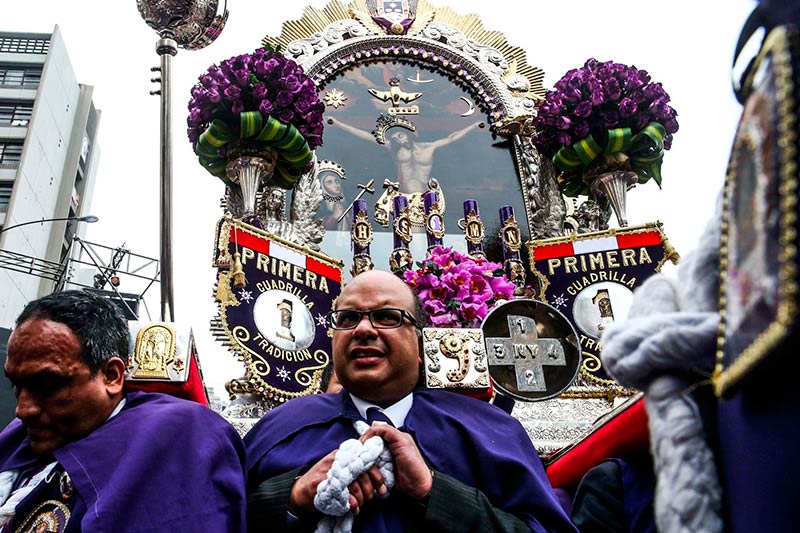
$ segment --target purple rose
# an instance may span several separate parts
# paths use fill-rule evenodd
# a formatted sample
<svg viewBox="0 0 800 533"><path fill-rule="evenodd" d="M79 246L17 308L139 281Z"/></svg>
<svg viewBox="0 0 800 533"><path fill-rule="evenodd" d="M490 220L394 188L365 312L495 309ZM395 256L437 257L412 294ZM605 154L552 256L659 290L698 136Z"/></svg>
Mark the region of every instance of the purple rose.
<svg viewBox="0 0 800 533"><path fill-rule="evenodd" d="M540 104L539 111L539 118L543 115L547 115L551 114L555 112L557 108L551 101L545 100Z"/></svg>
<svg viewBox="0 0 800 533"><path fill-rule="evenodd" d="M187 120L188 125L192 127L198 127L202 125L203 121L202 113L200 109L196 108L192 109Z"/></svg>
<svg viewBox="0 0 800 533"><path fill-rule="evenodd" d="M282 122L287 124L291 123L295 116L294 112L290 108L285 108L280 111L278 115L278 119Z"/></svg>
<svg viewBox="0 0 800 533"><path fill-rule="evenodd" d="M311 150L315 149L323 144L322 136L321 134L309 133L304 136Z"/></svg>
<svg viewBox="0 0 800 533"><path fill-rule="evenodd" d="M268 100L263 100L259 105L259 110L264 117L270 116L274 112L274 108L272 102Z"/></svg>
<svg viewBox="0 0 800 533"><path fill-rule="evenodd" d="M567 117L561 116L556 119L556 127L561 130L565 130L570 128L571 124L571 120Z"/></svg>
<svg viewBox="0 0 800 533"><path fill-rule="evenodd" d="M600 81L596 77L592 76L586 82L586 88L590 93L602 89L602 85Z"/></svg>
<svg viewBox="0 0 800 533"><path fill-rule="evenodd" d="M303 115L303 119L309 124L314 124L322 121L322 114L317 111L312 111Z"/></svg>
<svg viewBox="0 0 800 533"><path fill-rule="evenodd" d="M582 139L588 136L590 132L590 128L587 122L583 121L575 123L573 127L573 132L576 139Z"/></svg>
<svg viewBox="0 0 800 533"><path fill-rule="evenodd" d="M278 107L285 107L290 105L295 100L291 92L285 91L279 91L276 97L275 101Z"/></svg>
<svg viewBox="0 0 800 533"><path fill-rule="evenodd" d="M232 103L231 107L231 111L235 114L237 114L241 113L245 110L243 102L241 100L237 100Z"/></svg>
<svg viewBox="0 0 800 533"><path fill-rule="evenodd" d="M611 101L616 101L620 98L621 94L621 89L618 80L615 78L609 78L603 81L603 87L604 95Z"/></svg>
<svg viewBox="0 0 800 533"><path fill-rule="evenodd" d="M604 64L604 65L600 67L595 70L596 77L602 82L605 82L613 77L613 73L612 69L608 66Z"/></svg>
<svg viewBox="0 0 800 533"><path fill-rule="evenodd" d="M237 69L233 71L236 84L241 87L247 87L250 82L250 71L243 69Z"/></svg>
<svg viewBox="0 0 800 533"><path fill-rule="evenodd" d="M297 64L292 61L286 60L282 66L281 73L281 78L286 78L290 76L295 76L297 73Z"/></svg>
<svg viewBox="0 0 800 533"><path fill-rule="evenodd" d="M672 109L666 102L664 98L658 98L652 102L648 108L648 111L654 115L657 120L663 120L671 117L672 113Z"/></svg>
<svg viewBox="0 0 800 533"><path fill-rule="evenodd" d="M311 111L312 103L309 99L301 98L295 102L295 108L302 116Z"/></svg>
<svg viewBox="0 0 800 533"><path fill-rule="evenodd" d="M675 118L671 118L666 120L663 124L668 133L668 135L671 139L672 134L678 131L679 127L677 120Z"/></svg>
<svg viewBox="0 0 800 533"><path fill-rule="evenodd" d="M573 142L572 143L572 138L568 133L564 132L560 132L556 135L556 139L559 144L563 146L570 146Z"/></svg>
<svg viewBox="0 0 800 533"><path fill-rule="evenodd" d="M605 103L606 99L602 89L600 89L592 92L590 95L591 104L595 107L597 107Z"/></svg>
<svg viewBox="0 0 800 533"><path fill-rule="evenodd" d="M266 98L268 94L267 86L263 83L259 82L253 85L252 90L252 95L255 100L260 101Z"/></svg>
<svg viewBox="0 0 800 533"><path fill-rule="evenodd" d="M645 86L643 89L645 97L649 100L653 100L664 97L668 98L660 83L656 83Z"/></svg>
<svg viewBox="0 0 800 533"><path fill-rule="evenodd" d="M620 121L619 118L619 114L615 111L610 111L603 114L602 119L602 124L604 128L609 129L614 128L618 126Z"/></svg>
<svg viewBox="0 0 800 533"><path fill-rule="evenodd" d="M643 112L639 114L636 122L635 127L638 130L643 128L653 120L653 116L646 112Z"/></svg>
<svg viewBox="0 0 800 533"><path fill-rule="evenodd" d="M637 110L637 105L631 98L625 97L620 100L619 107L619 114L621 118L627 118L633 115Z"/></svg>
<svg viewBox="0 0 800 533"><path fill-rule="evenodd" d="M302 87L300 82L297 77L293 75L289 75L281 80L281 84L284 89L291 93L298 93Z"/></svg>
<svg viewBox="0 0 800 533"><path fill-rule="evenodd" d="M578 117L584 118L590 115L593 107L591 102L584 100L579 103L575 108L573 114Z"/></svg>
<svg viewBox="0 0 800 533"><path fill-rule="evenodd" d="M568 85L570 89L576 89L580 90L580 89L584 84L583 75L582 77L583 72L578 72L575 76L571 77L568 81Z"/></svg>
<svg viewBox="0 0 800 533"><path fill-rule="evenodd" d="M241 90L238 86L234 85L229 85L224 91L224 95L227 100L232 101L239 99L241 95Z"/></svg>
<svg viewBox="0 0 800 533"><path fill-rule="evenodd" d="M266 61L262 58L256 58L252 64L253 70L259 79L264 79L267 74L267 70Z"/></svg>
<svg viewBox="0 0 800 533"><path fill-rule="evenodd" d="M265 80L272 80L277 79L280 75L280 64L275 57L271 57L270 59L266 60L264 64L265 70L264 74Z"/></svg>

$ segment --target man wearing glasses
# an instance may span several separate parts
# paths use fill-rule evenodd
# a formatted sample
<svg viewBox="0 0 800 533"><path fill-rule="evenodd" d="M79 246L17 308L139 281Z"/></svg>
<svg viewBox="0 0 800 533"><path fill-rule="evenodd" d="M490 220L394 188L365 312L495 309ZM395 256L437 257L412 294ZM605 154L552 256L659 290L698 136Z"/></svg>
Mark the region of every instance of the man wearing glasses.
<svg viewBox="0 0 800 533"><path fill-rule="evenodd" d="M576 531L556 500L531 441L517 420L490 404L458 394L420 387L421 341L420 306L413 292L403 281L389 272L373 270L360 274L345 286L329 319L333 332L334 372L344 388L339 393L314 395L296 399L269 412L246 436L249 475L248 526L250 531L313 531L322 517L313 505L318 485L325 479L341 442L358 437L353 421L369 419L368 408L379 408L389 423L373 423L360 440L379 434L393 456L395 485L389 492L378 469L373 467L349 484L349 504L354 516L353 531L548 531L567 532Z"/></svg>

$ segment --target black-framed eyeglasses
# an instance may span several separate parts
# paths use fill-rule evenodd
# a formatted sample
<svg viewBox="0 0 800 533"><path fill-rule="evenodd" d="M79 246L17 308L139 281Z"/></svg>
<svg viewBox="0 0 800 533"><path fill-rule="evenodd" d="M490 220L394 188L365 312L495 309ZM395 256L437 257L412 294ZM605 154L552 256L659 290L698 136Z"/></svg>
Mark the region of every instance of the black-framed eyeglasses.
<svg viewBox="0 0 800 533"><path fill-rule="evenodd" d="M380 308L367 311L352 309L342 309L331 311L328 315L328 319L332 329L337 330L347 330L354 329L360 322L363 316L367 315L372 327L378 329L387 329L401 327L404 318L408 319L414 327L419 328L419 324L413 315L409 312L403 309L397 308Z"/></svg>

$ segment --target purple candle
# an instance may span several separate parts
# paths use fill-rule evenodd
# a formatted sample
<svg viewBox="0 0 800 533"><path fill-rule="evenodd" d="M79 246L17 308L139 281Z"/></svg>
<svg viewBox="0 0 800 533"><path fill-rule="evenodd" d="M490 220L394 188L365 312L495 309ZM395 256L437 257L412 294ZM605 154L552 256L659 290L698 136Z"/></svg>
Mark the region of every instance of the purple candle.
<svg viewBox="0 0 800 533"><path fill-rule="evenodd" d="M394 248L407 248L410 242L412 237L408 207L408 200L406 196L398 194L393 197L393 205L394 231L393 238Z"/></svg>
<svg viewBox="0 0 800 533"><path fill-rule="evenodd" d="M398 275L402 275L402 272L412 267L413 259L408 246L412 239L410 216L407 198L403 195L397 195L393 197L393 226L394 232L393 236L394 248L390 255L389 261L391 271Z"/></svg>
<svg viewBox="0 0 800 533"><path fill-rule="evenodd" d="M525 283L525 271L521 260L520 249L522 245L520 229L514 217L514 209L509 204L501 207L499 211L501 227L500 234L502 240L504 260L504 267L508 279L518 287L524 287Z"/></svg>
<svg viewBox="0 0 800 533"><path fill-rule="evenodd" d="M484 226L480 218L479 208L477 200L472 199L468 199L463 202L464 214L464 227L465 237L467 244L467 253L474 257L485 257L483 250L483 243L485 235Z"/></svg>
<svg viewBox="0 0 800 533"><path fill-rule="evenodd" d="M353 265L350 272L354 276L360 273L374 268L370 254L370 246L373 236L372 228L368 217L366 200L362 199L356 199L353 204L353 222L351 228L351 238L353 249Z"/></svg>
<svg viewBox="0 0 800 533"><path fill-rule="evenodd" d="M444 227L444 223L440 207L438 201L438 192L431 190L423 194L424 209L425 215L425 226L427 239L428 251L435 247L443 245Z"/></svg>

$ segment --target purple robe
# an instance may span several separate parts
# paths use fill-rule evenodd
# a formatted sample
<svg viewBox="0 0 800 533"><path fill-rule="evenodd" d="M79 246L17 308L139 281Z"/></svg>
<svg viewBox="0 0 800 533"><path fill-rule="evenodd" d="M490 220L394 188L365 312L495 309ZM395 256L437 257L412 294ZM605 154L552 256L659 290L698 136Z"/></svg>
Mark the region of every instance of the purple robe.
<svg viewBox="0 0 800 533"><path fill-rule="evenodd" d="M425 459L432 468L484 493L493 505L520 518L535 531L576 531L559 504L545 474L539 458L526 432L517 420L493 405L458 394L438 390L416 389L414 393L413 404L401 429L412 435ZM292 400L266 414L244 438L248 453L248 470L251 487L262 481L302 466L310 466L345 441L358 436L351 421L361 418L347 393L343 391L337 394L313 395ZM394 495L385 500L374 500L355 518L354 531L404 531L403 517Z"/></svg>
<svg viewBox="0 0 800 533"><path fill-rule="evenodd" d="M98 533L192 531L203 532L243 532L245 528L246 504L244 468L244 447L235 429L215 412L197 403L158 393L131 392L126 395L126 404L120 412L83 439L65 445L53 452L53 456L69 475L74 485L74 503L67 530ZM52 457L39 458L32 453L26 433L19 420L15 420L0 433L0 471L52 462ZM18 505L15 520L18 525L40 501L31 501L38 495L36 490Z"/></svg>

